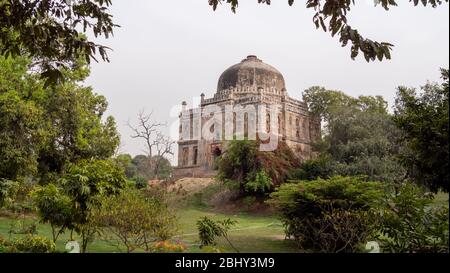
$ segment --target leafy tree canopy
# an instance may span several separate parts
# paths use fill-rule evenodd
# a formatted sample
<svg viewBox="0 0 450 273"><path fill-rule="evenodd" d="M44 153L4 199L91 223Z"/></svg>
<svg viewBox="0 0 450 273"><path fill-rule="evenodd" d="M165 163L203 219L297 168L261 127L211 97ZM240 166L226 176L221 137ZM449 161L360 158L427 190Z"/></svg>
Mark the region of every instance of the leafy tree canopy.
<svg viewBox="0 0 450 273"><path fill-rule="evenodd" d="M377 210L382 206L385 188L383 184L378 182L368 182L360 177L343 177L337 176L326 180L298 181L281 185L276 192L272 193L269 202L277 207L281 213L281 219L285 228L286 235L295 239L304 250L311 250L317 252L355 252L359 250L362 243L366 243L371 236L378 223Z"/></svg>
<svg viewBox="0 0 450 273"><path fill-rule="evenodd" d="M77 233L81 234L82 240L81 250L83 253L87 251L88 244L92 241L94 237L98 232L98 227L92 217L92 211L100 206L102 197L116 195L121 193L126 186L126 179L122 169L112 160L101 160L91 159L89 160L82 160L74 164L70 164L66 173L63 178L59 181L63 192L70 198L72 210L71 215L71 222L70 224Z"/></svg>
<svg viewBox="0 0 450 273"><path fill-rule="evenodd" d="M136 189L126 189L119 194L101 198L101 206L97 207L93 212L93 218L95 223L107 231L102 234L111 244L116 245L120 250L122 245L126 248L127 252L131 252L142 249L146 252L152 252L154 247L153 243L156 241L164 241L173 236L176 230L176 216L166 205L155 198L148 198L143 192Z"/></svg>
<svg viewBox="0 0 450 273"><path fill-rule="evenodd" d="M112 2L111 0L0 0L0 55L15 56L29 55L32 59L32 64L41 72L41 76L47 78L49 84L65 78L62 69L72 67L80 57L88 63L99 53L102 59L108 61L107 47L95 43L87 39L85 33L90 30L95 36L103 36L107 38L113 34L114 23L108 9Z"/></svg>
<svg viewBox="0 0 450 273"><path fill-rule="evenodd" d="M449 192L449 134L449 69L442 69L442 83L427 83L419 92L415 89L403 87L399 87L395 104L395 115L394 119L397 125L403 131L402 138L406 143L406 149L402 150L401 158L403 163L408 170L408 176L418 183L426 186L434 191L443 190Z"/></svg>
<svg viewBox="0 0 450 273"><path fill-rule="evenodd" d="M52 174L61 174L69 163L91 158L106 159L113 155L119 143L119 138L114 119L108 116L104 121L104 113L107 108L107 100L102 96L95 94L91 88L78 84L89 75L89 70L83 60L78 61L74 70L62 70L68 80L64 82L50 87L44 87L44 83L38 74L29 70L30 59L24 57L6 58L0 56L0 178L15 180L28 176L40 177L47 182Z"/></svg>
<svg viewBox="0 0 450 273"><path fill-rule="evenodd" d="M277 149L272 152L265 152L259 151L259 146L256 141L244 140L233 140L219 160L219 176L221 180L234 183L242 192L250 194L263 194L271 191L275 186L279 185L285 181L291 171L299 165L299 160L285 142L280 142Z"/></svg>
<svg viewBox="0 0 450 273"><path fill-rule="evenodd" d="M400 148L398 141L400 133L387 110L387 103L381 96L361 96L357 98L349 96L342 92L330 90L320 87L312 87L304 92L303 98L313 113L321 116L324 122L324 136L322 140L313 144L314 148L321 153L320 157L304 163L299 171L294 172L294 177L302 179L315 179L319 177L326 178L336 175L352 176L357 175L366 175L369 180L386 181L395 181L403 179L404 171L399 164L396 157Z"/></svg>

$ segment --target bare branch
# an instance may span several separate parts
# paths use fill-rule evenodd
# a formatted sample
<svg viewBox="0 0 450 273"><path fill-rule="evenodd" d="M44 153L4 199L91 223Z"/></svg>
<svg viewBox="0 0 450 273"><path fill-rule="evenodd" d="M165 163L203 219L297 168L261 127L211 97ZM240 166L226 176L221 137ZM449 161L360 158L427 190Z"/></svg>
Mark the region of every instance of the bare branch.
<svg viewBox="0 0 450 273"><path fill-rule="evenodd" d="M145 113L145 110L141 110L138 115L138 125L136 126L132 125L129 120L127 123L128 127L133 131L132 138L136 138L143 139L146 145L146 151L149 158L151 159L153 155L153 150L155 146L154 141L155 135L157 134L159 127L167 125L164 123L160 123L152 121L152 117L153 111L148 114Z"/></svg>
<svg viewBox="0 0 450 273"><path fill-rule="evenodd" d="M168 137L164 135L160 132L158 132L156 138L152 144L156 147L157 157L155 161L154 172L157 177L159 175L160 167L163 161L166 160L165 156L168 155L174 155L173 146L176 143Z"/></svg>
<svg viewBox="0 0 450 273"><path fill-rule="evenodd" d="M173 147L175 142L168 137L163 134L160 130L161 127L166 126L166 123L161 123L153 121L152 118L153 111L148 114L146 114L144 110L141 110L138 115L137 125L135 126L130 123L130 121L127 122L128 127L133 131L132 138L138 139L142 139L145 141L146 151L149 160L149 164L155 176L158 177L160 170L166 155L174 155ZM156 156L154 158L154 152Z"/></svg>

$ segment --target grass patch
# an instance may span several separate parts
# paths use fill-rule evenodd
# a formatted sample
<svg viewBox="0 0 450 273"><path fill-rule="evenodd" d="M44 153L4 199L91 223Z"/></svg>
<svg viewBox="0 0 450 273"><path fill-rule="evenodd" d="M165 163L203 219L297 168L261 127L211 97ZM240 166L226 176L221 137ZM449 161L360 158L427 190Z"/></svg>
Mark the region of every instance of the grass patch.
<svg viewBox="0 0 450 273"><path fill-rule="evenodd" d="M240 252L256 252L260 253L271 252L278 252L287 253L298 252L295 243L288 240L284 240L284 229L281 223L277 217L273 215L257 216L242 212L235 214L229 214L217 213L213 211L197 208L190 208L179 211L179 217L180 233L177 238L191 246L188 250L190 252L203 252L197 247L198 243L198 237L196 225L197 220L204 216L207 216L214 220L221 220L229 218L238 222L229 232L229 239ZM225 252L233 252L232 248L227 244L225 240L218 240L218 247Z"/></svg>
<svg viewBox="0 0 450 273"><path fill-rule="evenodd" d="M210 210L198 207L190 207L177 210L179 229L178 234L172 239L185 243L188 247L187 252L204 252L198 246L198 236L196 224L197 220L205 215L215 220L231 218L239 222L229 232L229 238L235 246L241 252L263 253L268 252L296 252L295 242L284 240L284 230L279 220L273 215L257 216L246 213L230 214L217 213ZM110 253L119 252L119 250L105 241L97 238L89 247L89 252L98 253ZM2 217L0 220L0 235L7 239L11 239L23 236L19 234L9 234L11 226L17 223L15 219ZM37 234L51 239L51 227L47 224L37 223ZM67 232L61 235L56 244L58 251L65 251L65 246L71 235ZM218 248L225 252L233 252L232 248L223 240L218 240ZM35 217L30 216L23 220L25 225L30 224L37 221ZM74 239L80 241L80 239L74 232Z"/></svg>
<svg viewBox="0 0 450 273"><path fill-rule="evenodd" d="M21 234L10 234L9 232L11 227L17 223L17 219L8 218L0 218L0 236L10 240L21 237L26 236ZM99 239L96 239L89 247L89 252L110 253L119 252L116 247L112 246L107 242ZM37 223L37 235L46 237L50 239L52 238L50 225L46 224ZM70 232L68 231L64 234L60 235L56 243L57 251L65 251L65 244L69 241L70 237ZM25 226L31 224L37 220L35 217L31 216L21 220ZM74 231L73 237L76 241L81 242L81 240Z"/></svg>

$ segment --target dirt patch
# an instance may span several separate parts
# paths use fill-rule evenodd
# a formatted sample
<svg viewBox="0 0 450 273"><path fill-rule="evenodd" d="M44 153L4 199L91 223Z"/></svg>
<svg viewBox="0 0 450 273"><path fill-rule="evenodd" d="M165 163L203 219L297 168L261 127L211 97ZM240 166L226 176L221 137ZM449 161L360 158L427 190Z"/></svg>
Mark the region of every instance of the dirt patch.
<svg viewBox="0 0 450 273"><path fill-rule="evenodd" d="M180 191L184 191L188 193L189 194L193 194L197 192L199 192L205 188L213 184L218 182L212 178L182 178L170 184L167 188L168 192Z"/></svg>

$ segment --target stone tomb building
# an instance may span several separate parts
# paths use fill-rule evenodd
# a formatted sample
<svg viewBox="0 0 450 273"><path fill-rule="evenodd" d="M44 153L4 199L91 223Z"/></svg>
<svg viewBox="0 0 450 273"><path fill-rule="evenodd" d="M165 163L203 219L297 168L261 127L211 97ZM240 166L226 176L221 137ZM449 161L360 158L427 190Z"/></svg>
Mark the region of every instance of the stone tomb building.
<svg viewBox="0 0 450 273"><path fill-rule="evenodd" d="M223 72L219 79L216 94L211 98L205 98L205 94L201 94L200 107L192 109L187 109L187 104L183 101L183 108L180 117L180 137L178 143L178 166L175 173L178 176L193 176L200 177L212 175L214 167L215 159L225 151L230 140L234 138L263 139L269 141L273 139L285 141L302 160L310 159L313 155L310 143L320 138L321 132L320 118L310 115L306 103L289 97L283 75L276 69L251 54L239 63L232 66ZM251 114L251 109L256 109L256 114ZM227 109L233 109L231 115ZM235 109L245 109L240 111Z"/></svg>

